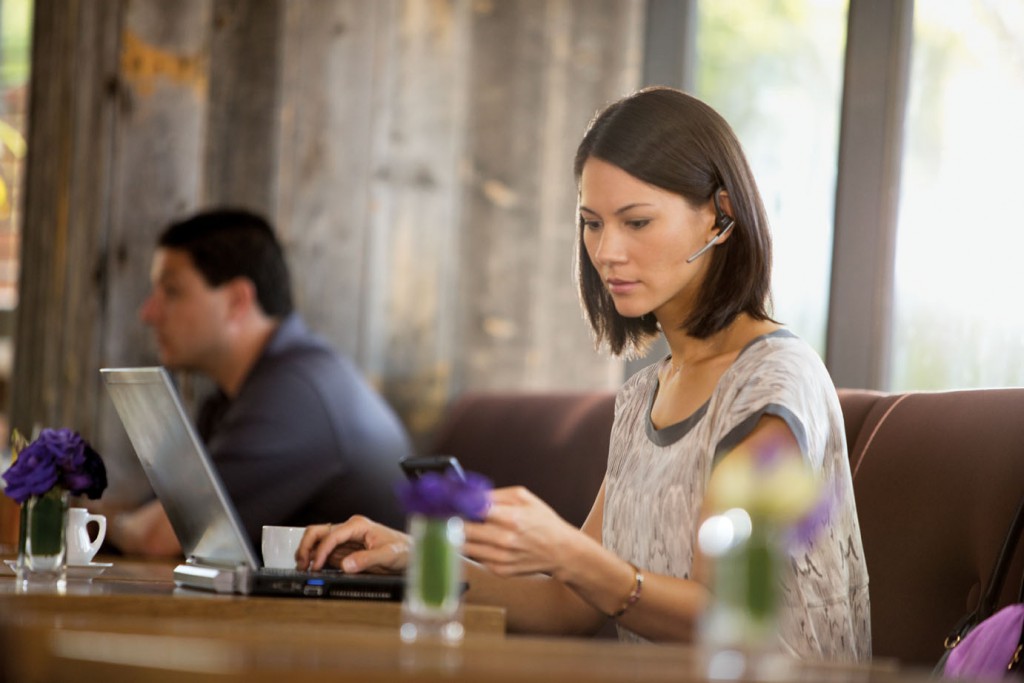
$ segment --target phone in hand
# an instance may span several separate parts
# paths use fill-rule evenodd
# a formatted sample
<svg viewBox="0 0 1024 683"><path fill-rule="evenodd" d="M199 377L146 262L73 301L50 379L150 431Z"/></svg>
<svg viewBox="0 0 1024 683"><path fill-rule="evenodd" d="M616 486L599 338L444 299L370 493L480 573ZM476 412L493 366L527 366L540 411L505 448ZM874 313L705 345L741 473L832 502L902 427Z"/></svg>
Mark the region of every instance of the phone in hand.
<svg viewBox="0 0 1024 683"><path fill-rule="evenodd" d="M428 456L413 456L405 458L399 463L406 476L411 480L416 480L423 474L427 472L434 472L442 474L453 471L459 479L465 480L465 474L461 465L455 456L447 455L430 455Z"/></svg>

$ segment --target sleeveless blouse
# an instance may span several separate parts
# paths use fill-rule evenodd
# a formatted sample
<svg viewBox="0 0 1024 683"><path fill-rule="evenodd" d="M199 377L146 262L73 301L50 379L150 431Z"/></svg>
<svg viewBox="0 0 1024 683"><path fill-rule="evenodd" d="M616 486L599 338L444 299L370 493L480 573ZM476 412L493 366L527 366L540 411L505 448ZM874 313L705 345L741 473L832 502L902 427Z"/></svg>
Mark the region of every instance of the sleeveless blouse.
<svg viewBox="0 0 1024 683"><path fill-rule="evenodd" d="M868 578L853 492L842 413L834 386L816 351L786 329L752 339L720 379L710 399L687 420L655 430L649 418L658 386L658 374L668 359L644 368L627 381L617 394L608 463L602 535L604 546L648 572L690 579L702 502L714 464L748 435L764 414L783 418L798 442L804 459L836 493L837 499L822 530L807 544L789 554L792 567L783 584L784 605L780 615L780 636L784 650L803 658L842 661L867 661L871 656ZM619 625L620 640L643 640Z"/></svg>

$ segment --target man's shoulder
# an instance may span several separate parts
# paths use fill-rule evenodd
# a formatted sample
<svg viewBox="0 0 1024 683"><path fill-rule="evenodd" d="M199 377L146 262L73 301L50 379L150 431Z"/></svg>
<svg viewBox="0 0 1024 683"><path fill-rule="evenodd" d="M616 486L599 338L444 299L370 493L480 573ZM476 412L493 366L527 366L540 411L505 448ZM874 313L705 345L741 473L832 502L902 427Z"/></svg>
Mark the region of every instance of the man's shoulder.
<svg viewBox="0 0 1024 683"><path fill-rule="evenodd" d="M252 371L242 393L273 393L307 391L318 394L334 392L334 387L344 386L349 388L353 385L360 386L365 383L350 359L325 344L312 340L308 343L293 344L272 354L263 356Z"/></svg>
<svg viewBox="0 0 1024 683"><path fill-rule="evenodd" d="M231 411L236 414L274 416L278 419L310 421L324 419L338 429L354 421L359 423L394 424L398 421L386 403L352 360L303 326L289 325L268 344L232 403Z"/></svg>
<svg viewBox="0 0 1024 683"><path fill-rule="evenodd" d="M325 339L309 330L299 316L293 313L284 319L276 333L264 350L252 372L253 375L291 375L297 377L336 379L341 375L355 373L355 368L349 359L330 345Z"/></svg>
<svg viewBox="0 0 1024 683"><path fill-rule="evenodd" d="M290 411L310 408L318 403L331 413L345 410L354 401L375 403L375 391L352 360L334 348L323 338L311 332L302 325L290 325L270 343L250 373L237 399L266 405L273 404Z"/></svg>
<svg viewBox="0 0 1024 683"><path fill-rule="evenodd" d="M308 367L324 370L331 366L337 366L337 370L350 368L352 364L349 358L329 345L326 341L318 337L311 335L309 337L295 340L291 343L261 357L260 362L275 367L295 368L299 369Z"/></svg>

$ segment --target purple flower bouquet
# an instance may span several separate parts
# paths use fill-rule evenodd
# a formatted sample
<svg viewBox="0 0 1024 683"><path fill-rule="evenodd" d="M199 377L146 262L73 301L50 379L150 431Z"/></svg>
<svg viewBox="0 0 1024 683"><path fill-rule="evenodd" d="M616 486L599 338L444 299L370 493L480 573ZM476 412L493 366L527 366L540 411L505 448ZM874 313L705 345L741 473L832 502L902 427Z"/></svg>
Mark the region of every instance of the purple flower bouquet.
<svg viewBox="0 0 1024 683"><path fill-rule="evenodd" d="M107 486L106 469L100 456L79 434L69 429L43 429L37 439L19 451L14 462L2 476L6 483L5 494L19 503L23 503L33 496L40 496L57 487L74 495L83 495L91 499L98 499Z"/></svg>
<svg viewBox="0 0 1024 683"><path fill-rule="evenodd" d="M106 469L100 456L80 435L69 429L44 429L35 440L15 453L14 463L2 474L5 484L4 493L21 505L18 570L19 581L32 574L57 578L59 586L64 577L65 549L65 529L69 495L82 495L92 499L98 499L107 486Z"/></svg>
<svg viewBox="0 0 1024 683"><path fill-rule="evenodd" d="M418 514L434 518L460 517L472 520L482 520L489 506L489 493L492 487L490 480L479 474L469 471L463 477L453 472L440 473L426 472L415 480L403 482L398 485L396 493L407 515Z"/></svg>

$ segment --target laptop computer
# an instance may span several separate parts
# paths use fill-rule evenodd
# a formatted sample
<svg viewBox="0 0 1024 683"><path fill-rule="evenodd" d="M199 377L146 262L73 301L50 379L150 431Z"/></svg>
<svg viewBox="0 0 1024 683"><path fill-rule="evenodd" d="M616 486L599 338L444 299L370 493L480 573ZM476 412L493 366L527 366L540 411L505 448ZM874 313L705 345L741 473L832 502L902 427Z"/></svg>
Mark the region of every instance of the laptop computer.
<svg viewBox="0 0 1024 683"><path fill-rule="evenodd" d="M348 575L338 571L306 572L262 567L241 524L236 510L211 460L188 418L169 374L163 367L103 368L101 374L124 428L154 491L163 505L188 561L174 569L174 581L179 586L227 593L349 599L402 600L405 577L381 575Z"/></svg>

